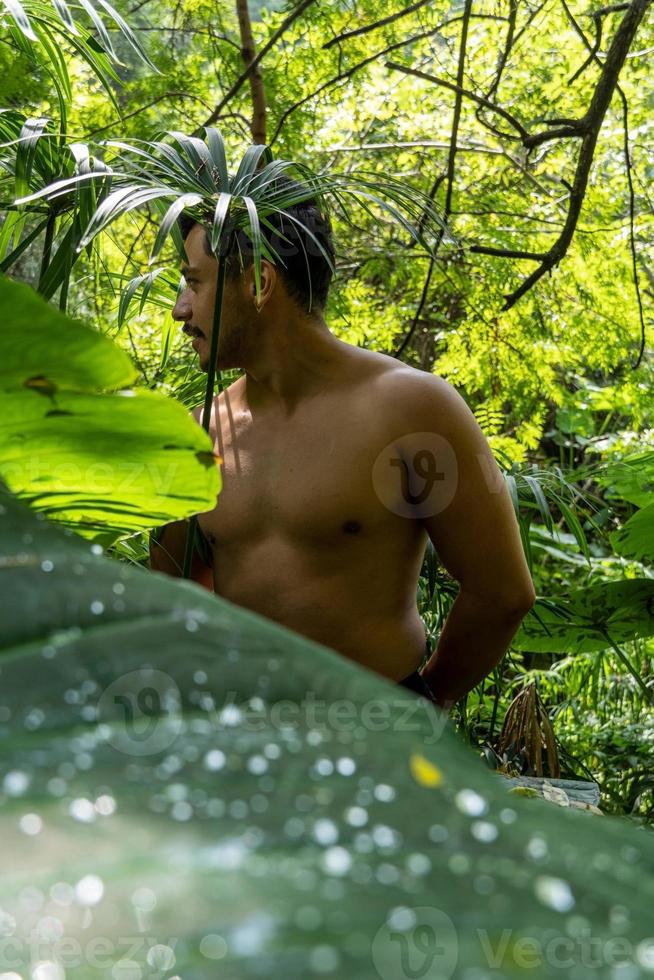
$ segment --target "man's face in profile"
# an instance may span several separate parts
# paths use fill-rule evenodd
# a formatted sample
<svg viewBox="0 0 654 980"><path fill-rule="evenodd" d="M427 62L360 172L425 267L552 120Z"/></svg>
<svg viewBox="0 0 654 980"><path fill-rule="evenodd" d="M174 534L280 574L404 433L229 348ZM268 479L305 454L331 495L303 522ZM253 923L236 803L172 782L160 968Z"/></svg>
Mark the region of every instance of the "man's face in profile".
<svg viewBox="0 0 654 980"><path fill-rule="evenodd" d="M185 281L185 288L180 292L172 312L173 319L184 322L183 331L191 338L193 349L198 354L200 369L208 371L217 282L218 264L215 257L208 254L205 245L205 229L196 223L184 241L188 262L184 262L181 268ZM217 357L217 369L240 367L243 338L243 317L239 315L239 308L242 304L240 279L232 280L226 276L223 298L221 324Z"/></svg>

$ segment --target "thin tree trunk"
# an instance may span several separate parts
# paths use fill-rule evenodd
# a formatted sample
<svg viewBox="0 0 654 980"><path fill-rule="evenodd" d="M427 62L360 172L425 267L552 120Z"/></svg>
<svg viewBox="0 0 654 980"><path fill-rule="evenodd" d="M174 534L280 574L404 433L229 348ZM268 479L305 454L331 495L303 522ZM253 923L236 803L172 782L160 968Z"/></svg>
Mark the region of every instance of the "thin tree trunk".
<svg viewBox="0 0 654 980"><path fill-rule="evenodd" d="M266 144L266 99L262 74L258 63L251 67L255 61L257 53L253 36L248 5L248 0L236 0L236 7L239 23L241 43L241 52L248 74L253 109L251 127L253 144Z"/></svg>

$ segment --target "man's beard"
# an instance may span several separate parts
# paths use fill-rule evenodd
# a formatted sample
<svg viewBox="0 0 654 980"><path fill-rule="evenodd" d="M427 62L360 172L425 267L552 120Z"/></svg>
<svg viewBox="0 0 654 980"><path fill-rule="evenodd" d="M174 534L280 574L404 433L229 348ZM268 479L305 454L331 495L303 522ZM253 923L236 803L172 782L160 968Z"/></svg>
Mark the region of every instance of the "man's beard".
<svg viewBox="0 0 654 980"><path fill-rule="evenodd" d="M234 334L226 331L219 335L218 344L218 349L216 359L216 370L221 371L241 367L242 353L237 339ZM208 355L205 362L200 364L201 369L204 373L208 373L210 360Z"/></svg>

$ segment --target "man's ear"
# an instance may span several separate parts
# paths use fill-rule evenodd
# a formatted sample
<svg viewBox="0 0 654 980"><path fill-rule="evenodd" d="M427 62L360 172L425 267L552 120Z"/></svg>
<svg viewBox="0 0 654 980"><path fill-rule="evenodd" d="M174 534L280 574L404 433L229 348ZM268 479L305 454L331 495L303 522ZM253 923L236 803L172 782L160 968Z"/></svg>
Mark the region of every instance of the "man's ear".
<svg viewBox="0 0 654 980"><path fill-rule="evenodd" d="M258 298L256 291L256 282L254 272L254 264L251 265L248 271L248 288L254 304L259 312L268 301L269 301L275 290L278 276L276 267L266 259L261 259L260 292Z"/></svg>

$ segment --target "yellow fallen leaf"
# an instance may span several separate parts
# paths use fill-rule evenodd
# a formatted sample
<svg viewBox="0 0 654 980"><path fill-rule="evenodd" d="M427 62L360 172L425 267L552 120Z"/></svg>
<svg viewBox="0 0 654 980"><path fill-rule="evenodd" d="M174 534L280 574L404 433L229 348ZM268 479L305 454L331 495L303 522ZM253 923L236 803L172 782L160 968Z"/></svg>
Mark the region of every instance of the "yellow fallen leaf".
<svg viewBox="0 0 654 980"><path fill-rule="evenodd" d="M410 766L411 772L415 780L421 785L431 788L435 788L441 785L444 777L440 769L427 759L419 754L412 754L410 761Z"/></svg>

